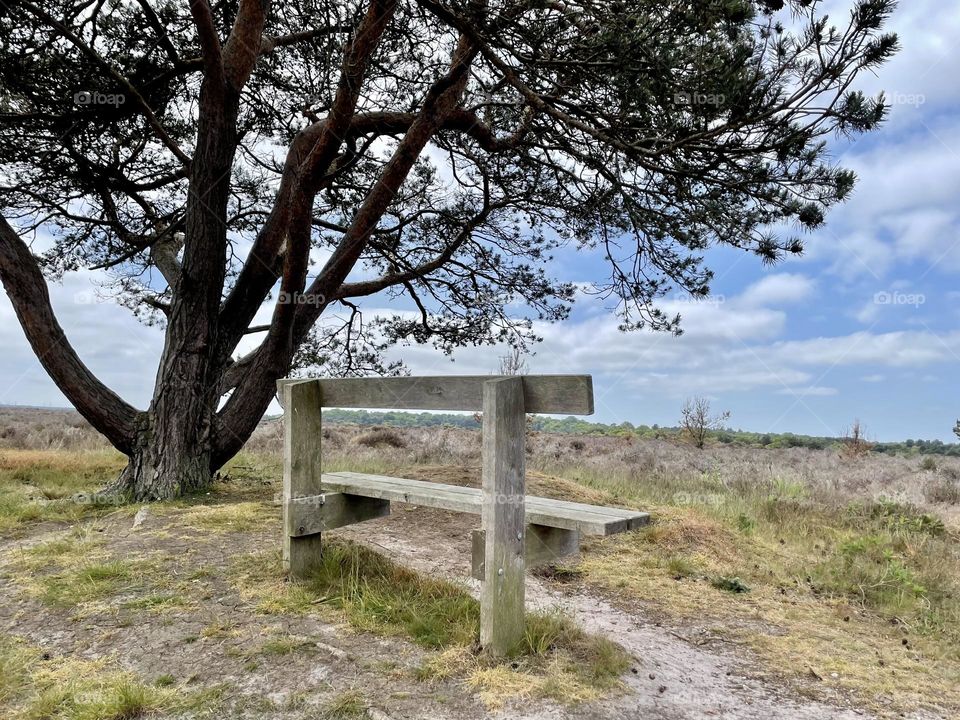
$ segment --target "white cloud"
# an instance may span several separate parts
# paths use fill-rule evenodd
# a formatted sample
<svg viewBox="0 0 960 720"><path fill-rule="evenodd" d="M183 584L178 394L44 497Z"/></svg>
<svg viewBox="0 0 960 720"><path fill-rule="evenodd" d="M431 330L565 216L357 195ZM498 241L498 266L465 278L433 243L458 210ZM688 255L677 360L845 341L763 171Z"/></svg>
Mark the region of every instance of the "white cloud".
<svg viewBox="0 0 960 720"><path fill-rule="evenodd" d="M654 394L681 397L693 394L748 392L761 389L799 397L827 397L839 393L839 389L822 381L840 368L859 366L898 368L926 368L943 363L954 363L960 355L960 332L937 334L928 329L879 333L867 331L802 339L782 339L784 314L761 307L747 311L742 296L724 303L692 305L681 337L646 332L620 333L612 316L595 316L588 312L585 320L557 325L537 325L536 330L545 339L530 362L531 373L590 373L605 377L603 393ZM492 373L502 349L468 348L457 351L455 364L439 359L432 349L413 347L396 351L396 357L403 357L415 373ZM769 295L783 299L788 293Z"/></svg>
<svg viewBox="0 0 960 720"><path fill-rule="evenodd" d="M876 322L879 316L881 306L871 299L862 306L861 309L854 313L854 317L860 322L864 324L872 324Z"/></svg>
<svg viewBox="0 0 960 720"><path fill-rule="evenodd" d="M790 273L778 273L765 276L761 279L747 288L739 297L739 301L744 305L754 307L776 304L784 304L798 302L807 298L812 294L815 287L814 281L805 275Z"/></svg>
<svg viewBox="0 0 960 720"><path fill-rule="evenodd" d="M163 343L163 335L158 329L146 327L134 320L127 310L113 302L99 300L95 282L96 274L82 271L67 275L61 284L51 284L49 288L54 311L72 346L89 369L123 398L143 409L149 401L159 357ZM48 377L27 342L6 296L0 296L0 347L4 348L3 362L0 366L0 403L13 403L63 406L68 402Z"/></svg>
<svg viewBox="0 0 960 720"><path fill-rule="evenodd" d="M806 397L821 397L834 396L839 393L838 389L833 387L819 386L809 386L801 388L785 388L776 392L782 395L789 395L801 398Z"/></svg>

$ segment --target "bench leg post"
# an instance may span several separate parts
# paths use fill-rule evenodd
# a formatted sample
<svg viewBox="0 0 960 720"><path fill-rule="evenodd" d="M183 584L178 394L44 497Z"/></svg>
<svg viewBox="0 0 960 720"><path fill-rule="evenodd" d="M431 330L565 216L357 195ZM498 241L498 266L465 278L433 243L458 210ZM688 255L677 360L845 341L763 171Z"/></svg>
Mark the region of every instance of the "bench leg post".
<svg viewBox="0 0 960 720"><path fill-rule="evenodd" d="M523 382L520 376L488 381L483 386L482 492L482 525L484 532L484 579L481 591L480 643L483 648L495 656L504 656L516 649L524 637L525 509L525 419Z"/></svg>
<svg viewBox="0 0 960 720"><path fill-rule="evenodd" d="M321 494L321 405L320 384L314 380L283 385L284 428L283 523L283 565L291 577L303 577L319 563L321 550L321 533L301 535L299 529L295 527L296 514L290 510L297 499L315 496Z"/></svg>

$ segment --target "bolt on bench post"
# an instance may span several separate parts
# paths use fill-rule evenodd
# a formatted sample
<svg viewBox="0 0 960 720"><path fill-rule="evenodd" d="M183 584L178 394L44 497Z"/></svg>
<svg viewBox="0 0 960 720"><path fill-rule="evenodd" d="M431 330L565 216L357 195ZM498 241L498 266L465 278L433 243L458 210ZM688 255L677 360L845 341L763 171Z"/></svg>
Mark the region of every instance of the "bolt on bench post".
<svg viewBox="0 0 960 720"><path fill-rule="evenodd" d="M485 546L484 576L481 591L480 643L483 648L495 656L506 655L515 649L524 636L525 564L525 417L523 382L520 376L484 382L483 388L482 487L483 498L481 515Z"/></svg>

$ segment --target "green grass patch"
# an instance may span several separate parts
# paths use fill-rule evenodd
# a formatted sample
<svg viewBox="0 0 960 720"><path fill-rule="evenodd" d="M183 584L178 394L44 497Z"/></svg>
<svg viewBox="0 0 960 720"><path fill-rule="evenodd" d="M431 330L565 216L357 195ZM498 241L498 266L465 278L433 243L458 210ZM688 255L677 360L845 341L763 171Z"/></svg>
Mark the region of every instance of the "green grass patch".
<svg viewBox="0 0 960 720"><path fill-rule="evenodd" d="M34 577L27 585L28 591L46 604L60 608L75 609L88 604L122 594L138 592L148 588L154 583L162 582L162 562L151 559L88 558L76 566L63 567L51 572ZM148 606L157 607L157 594L126 602L142 609L144 602Z"/></svg>
<svg viewBox="0 0 960 720"><path fill-rule="evenodd" d="M213 713L219 708L222 689L191 690L174 686L174 681L148 684L129 672L120 669L104 659L91 661L68 657L48 657L39 648L14 637L0 635L0 716L14 720L126 720L161 713L178 714Z"/></svg>
<svg viewBox="0 0 960 720"><path fill-rule="evenodd" d="M427 578L357 544L333 539L326 542L320 565L303 582L283 583L278 554L258 554L237 558L229 574L241 594L256 602L262 612L332 612L360 630L381 634L406 637L433 651L416 675L424 681L452 676L466 676L488 704L498 705L505 698L531 692L563 702L578 702L619 686L621 676L632 661L621 647L605 639L585 633L564 617L554 614L527 614L526 634L509 663L496 662L477 651L479 632L479 603L460 587L448 582ZM293 651L288 638L277 639L277 651ZM500 688L500 671L514 674L511 683Z"/></svg>
<svg viewBox="0 0 960 720"><path fill-rule="evenodd" d="M23 588L27 594L52 607L76 610L114 596L131 593L147 593L141 596L124 601L121 606L129 609L159 611L169 608L182 606L186 601L168 588L173 579L166 573L167 560L164 556L116 558L105 551L102 537L83 526L79 526L63 537L34 545L22 550L12 550L6 554L8 577Z"/></svg>
<svg viewBox="0 0 960 720"><path fill-rule="evenodd" d="M291 654L300 650L315 648L315 643L302 638L288 637L273 638L262 643L258 649L258 653L267 656L283 656Z"/></svg>
<svg viewBox="0 0 960 720"><path fill-rule="evenodd" d="M123 602L120 606L126 609L137 610L144 610L154 612L163 612L167 610L186 607L188 603L182 596L171 593L153 593L142 597Z"/></svg>
<svg viewBox="0 0 960 720"><path fill-rule="evenodd" d="M305 584L317 596L329 605L342 610L353 625L361 629L409 636L419 644L431 648L442 648L453 644L468 645L476 641L479 631L479 604L461 589L449 583L427 578L393 563L381 555L356 544L332 542L325 546L320 566L311 575Z"/></svg>
<svg viewBox="0 0 960 720"><path fill-rule="evenodd" d="M750 591L750 587L743 582L739 577L718 576L711 580L711 584L714 588L735 594L746 593Z"/></svg>

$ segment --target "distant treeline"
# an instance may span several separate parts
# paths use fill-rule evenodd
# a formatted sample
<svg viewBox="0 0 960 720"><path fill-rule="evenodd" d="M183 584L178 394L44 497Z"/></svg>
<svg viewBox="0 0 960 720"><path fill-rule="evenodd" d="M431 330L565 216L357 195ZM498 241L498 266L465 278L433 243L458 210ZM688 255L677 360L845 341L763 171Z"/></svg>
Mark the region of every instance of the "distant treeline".
<svg viewBox="0 0 960 720"><path fill-rule="evenodd" d="M476 417L469 414L453 414L398 412L382 412L358 410L324 409L323 416L325 421L334 424L378 425L400 427L425 427L444 426L477 430L480 426ZM560 419L534 415L530 417L532 430L544 432L602 436L629 436L652 439L679 439L681 428L641 425L636 426L631 423L609 424L590 422L572 416ZM844 443L844 438L801 435L790 433L759 433L740 430L725 429L710 432L711 439L717 443L741 446L778 448L801 447L813 449L839 449ZM943 442L939 440L909 440L898 442L872 443L872 451L881 453L907 455L928 454L960 456L960 444Z"/></svg>

